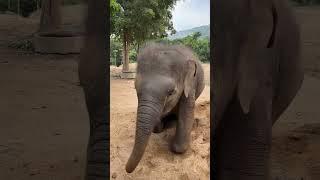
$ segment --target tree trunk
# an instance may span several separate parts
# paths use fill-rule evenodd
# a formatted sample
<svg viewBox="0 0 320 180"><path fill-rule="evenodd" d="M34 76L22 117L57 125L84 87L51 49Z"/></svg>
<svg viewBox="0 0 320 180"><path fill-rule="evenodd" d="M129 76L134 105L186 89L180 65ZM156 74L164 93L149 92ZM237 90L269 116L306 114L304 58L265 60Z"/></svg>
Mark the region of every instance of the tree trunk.
<svg viewBox="0 0 320 180"><path fill-rule="evenodd" d="M40 7L40 4L39 0L37 0L37 11Z"/></svg>
<svg viewBox="0 0 320 180"><path fill-rule="evenodd" d="M129 47L128 36L127 32L124 32L123 41L123 67L122 72L128 72L129 70Z"/></svg>
<svg viewBox="0 0 320 180"><path fill-rule="evenodd" d="M20 15L20 0L18 0L17 5L17 14Z"/></svg>
<svg viewBox="0 0 320 180"><path fill-rule="evenodd" d="M42 10L40 23L40 27L39 32L50 32L57 31L60 27L62 22L61 11L61 1L63 0L43 0L42 5Z"/></svg>
<svg viewBox="0 0 320 180"><path fill-rule="evenodd" d="M105 0L92 0L88 2L88 12L87 29L84 48L82 50L79 65L79 75L80 83L84 91L86 106L88 111L90 123L89 141L87 147L87 156L85 174L85 180L102 180L109 179L110 170L109 167L109 122L109 106L110 96L107 91L110 87L109 82L109 69L110 61L107 60L111 57L107 54L107 50L110 48L109 43L109 29L108 25L109 13L109 7Z"/></svg>

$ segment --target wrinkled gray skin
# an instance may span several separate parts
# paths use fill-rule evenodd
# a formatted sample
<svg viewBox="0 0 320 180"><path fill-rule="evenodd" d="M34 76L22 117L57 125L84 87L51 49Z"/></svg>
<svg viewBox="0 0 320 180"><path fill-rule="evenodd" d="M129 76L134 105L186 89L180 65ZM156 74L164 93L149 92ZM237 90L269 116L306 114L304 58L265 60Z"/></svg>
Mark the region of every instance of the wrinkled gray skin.
<svg viewBox="0 0 320 180"><path fill-rule="evenodd" d="M109 132L109 100L110 96L108 92L109 86L109 63L106 61L108 45L109 38L105 35L109 33L107 26L106 27L109 12L108 9L108 4L103 0L96 0L92 1L88 1L88 11L86 33L84 48L82 50L78 70L80 83L83 89L85 98L86 106L88 112L90 124L90 128L89 141L87 145L87 153L85 175L84 180L104 180L109 178L109 140L108 136Z"/></svg>
<svg viewBox="0 0 320 180"><path fill-rule="evenodd" d="M126 171L129 173L135 169L143 155L152 131L158 133L164 130L172 120L176 121L176 133L171 145L171 150L176 153L184 153L188 148L190 140L190 135L194 119L194 111L195 101L200 95L204 88L204 73L200 62L189 49L181 46L169 46L157 44L149 44L139 53L137 63L137 73L135 82L135 86L138 98L136 133L134 148L126 166Z"/></svg>
<svg viewBox="0 0 320 180"><path fill-rule="evenodd" d="M212 95L213 107L211 127L213 128L211 132L213 153L213 159L211 164L213 175L220 180L269 180L269 161L272 132L272 126L293 100L300 88L303 81L303 73L300 58L300 34L299 29L288 2L283 0L215 0L212 5L214 26L213 39L214 44L212 77L213 83Z"/></svg>

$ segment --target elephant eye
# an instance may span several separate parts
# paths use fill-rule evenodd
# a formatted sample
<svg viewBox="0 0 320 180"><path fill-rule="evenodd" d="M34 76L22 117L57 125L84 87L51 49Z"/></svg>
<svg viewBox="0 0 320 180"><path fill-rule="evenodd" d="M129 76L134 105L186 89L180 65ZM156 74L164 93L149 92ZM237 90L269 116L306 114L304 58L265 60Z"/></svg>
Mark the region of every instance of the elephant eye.
<svg viewBox="0 0 320 180"><path fill-rule="evenodd" d="M168 92L169 97L170 96L174 94L175 90L176 89L169 89Z"/></svg>

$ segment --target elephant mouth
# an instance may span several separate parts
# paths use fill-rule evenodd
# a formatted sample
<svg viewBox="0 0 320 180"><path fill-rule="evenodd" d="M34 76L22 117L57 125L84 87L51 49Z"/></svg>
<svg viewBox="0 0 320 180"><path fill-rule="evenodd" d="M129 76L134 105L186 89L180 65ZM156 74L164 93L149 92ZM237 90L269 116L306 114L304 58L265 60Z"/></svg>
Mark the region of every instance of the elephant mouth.
<svg viewBox="0 0 320 180"><path fill-rule="evenodd" d="M167 98L164 104L163 109L161 115L161 119L168 115L169 114L173 111L176 112L176 108L178 101L173 98Z"/></svg>

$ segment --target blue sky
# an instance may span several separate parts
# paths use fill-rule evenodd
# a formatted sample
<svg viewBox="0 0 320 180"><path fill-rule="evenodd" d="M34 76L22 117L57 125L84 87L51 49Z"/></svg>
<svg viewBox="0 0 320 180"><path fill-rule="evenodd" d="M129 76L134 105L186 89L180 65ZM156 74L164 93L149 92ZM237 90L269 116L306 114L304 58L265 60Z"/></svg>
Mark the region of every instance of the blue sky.
<svg viewBox="0 0 320 180"><path fill-rule="evenodd" d="M203 25L207 25L210 24L210 0L179 0L175 6L172 12L173 17L172 19L174 27L177 31L179 31L184 30Z"/></svg>

